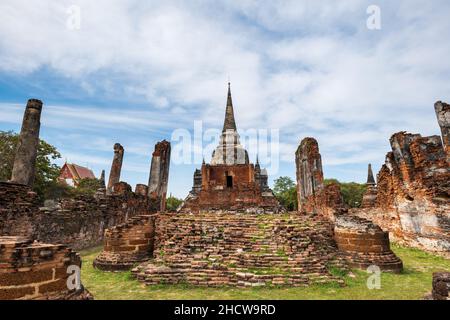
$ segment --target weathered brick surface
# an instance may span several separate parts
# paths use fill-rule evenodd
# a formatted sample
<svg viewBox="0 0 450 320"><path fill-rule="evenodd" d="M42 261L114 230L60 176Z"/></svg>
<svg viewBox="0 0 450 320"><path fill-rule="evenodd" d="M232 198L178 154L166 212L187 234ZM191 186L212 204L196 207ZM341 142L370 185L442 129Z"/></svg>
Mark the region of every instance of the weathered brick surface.
<svg viewBox="0 0 450 320"><path fill-rule="evenodd" d="M436 272L438 273L433 273L433 277L432 286L433 287L432 294L432 298L435 300L450 300L450 272Z"/></svg>
<svg viewBox="0 0 450 320"><path fill-rule="evenodd" d="M342 210L346 210L341 193L339 185L335 184L324 185L324 177L322 167L322 160L320 155L318 142L313 138L304 138L301 142L296 152L296 168L297 190L297 196L299 207L299 211L303 213L317 213L328 217L334 220L334 215Z"/></svg>
<svg viewBox="0 0 450 320"><path fill-rule="evenodd" d="M412 134L400 132L393 135L390 140L392 151L387 154L385 163L378 174L377 201L377 206L373 209L352 210L352 214L367 218L378 224L385 230L389 230L396 241L412 246L441 254L445 256L450 256L450 167L441 140L439 136L423 137L418 134Z"/></svg>
<svg viewBox="0 0 450 320"><path fill-rule="evenodd" d="M145 196L137 195L131 192L131 187L124 183L116 184L113 195L104 195L93 197L79 197L75 199L64 199L51 207L39 208L36 195L28 186L0 182L0 235L21 236L48 243L59 243L67 245L77 250L101 244L106 229L122 223L134 216L148 213L148 202Z"/></svg>
<svg viewBox="0 0 450 320"><path fill-rule="evenodd" d="M93 264L95 268L106 271L120 271L129 270L138 263L148 260L152 257L153 251L155 229L154 220L154 216L145 215L131 218L125 223L114 227L105 231L104 249L100 255L96 258Z"/></svg>
<svg viewBox="0 0 450 320"><path fill-rule="evenodd" d="M0 239L0 300L27 299L92 299L92 296L83 288L79 290L69 290L67 286L67 282L69 275L66 270L70 266L77 266L81 268L81 259L75 252L63 245L52 245L35 242L19 237L10 237L2 236Z"/></svg>
<svg viewBox="0 0 450 320"><path fill-rule="evenodd" d="M155 212L159 211L164 212L166 209L166 200L170 165L171 149L171 143L165 140L155 145L155 149L152 155L152 160L151 164L149 181L148 188L148 195L150 199L151 210Z"/></svg>
<svg viewBox="0 0 450 320"><path fill-rule="evenodd" d="M154 259L133 269L133 274L141 281L147 284L157 284L166 283L170 284L185 283L201 286L237 286L241 287L275 285L302 286L311 284L335 281L343 284L342 280L329 274L328 268L333 266L345 268L345 262L338 256L333 236L333 229L331 223L320 217L289 215L273 215L200 213L195 215L183 214L174 215L162 214L157 216L154 255Z"/></svg>
<svg viewBox="0 0 450 320"><path fill-rule="evenodd" d="M402 261L390 250L389 233L384 231L378 226L367 220L351 216L344 215L336 217L334 233L336 242L339 249L348 262L350 266L358 268L365 269L374 264L384 271L400 272L403 268Z"/></svg>

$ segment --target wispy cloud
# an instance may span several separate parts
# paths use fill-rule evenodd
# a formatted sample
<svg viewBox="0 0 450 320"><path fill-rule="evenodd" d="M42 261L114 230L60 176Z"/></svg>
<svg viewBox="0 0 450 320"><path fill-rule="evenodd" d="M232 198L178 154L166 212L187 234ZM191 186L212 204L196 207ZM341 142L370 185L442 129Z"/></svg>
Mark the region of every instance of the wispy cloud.
<svg viewBox="0 0 450 320"><path fill-rule="evenodd" d="M373 2L364 0L336 1L215 1L168 1L72 0L31 2L24 0L5 0L0 3L0 75L15 80L14 88L31 88L23 94L44 95L51 100L45 108L42 121L44 129L43 134L47 135L69 154L85 154L94 163L96 151L108 160L113 142L122 141L128 151L127 165L138 168L142 174L131 175L131 182L146 180L144 173L154 143L164 137L169 138L171 130L178 128L192 130L193 120L203 120L206 126L219 128L223 120L225 84L230 76L232 82L237 122L240 129L257 128L280 129L280 157L290 169L296 147L304 136L315 136L319 141L328 174L351 181L353 172L343 167L350 164L361 166L369 161L381 164L388 149L388 137L401 129L430 135L439 133L432 107L435 100L450 100L450 61L450 19L450 3L444 0L420 1L416 0L378 1L382 15L382 30L373 32L366 28L366 8ZM12 93L0 90L1 129L21 122L23 103ZM66 29L67 7L77 4L81 9L81 30ZM172 171L181 175L191 168L173 166ZM188 188L176 184L176 194L183 195Z"/></svg>

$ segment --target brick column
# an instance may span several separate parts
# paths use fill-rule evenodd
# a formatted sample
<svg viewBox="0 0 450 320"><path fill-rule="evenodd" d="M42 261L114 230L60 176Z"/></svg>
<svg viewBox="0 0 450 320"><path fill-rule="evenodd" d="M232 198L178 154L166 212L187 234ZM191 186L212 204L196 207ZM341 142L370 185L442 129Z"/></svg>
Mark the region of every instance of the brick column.
<svg viewBox="0 0 450 320"><path fill-rule="evenodd" d="M115 184L120 182L121 169L122 167L124 152L124 148L118 143L117 142L114 146L114 155L110 173L108 185L107 190L108 193L111 193Z"/></svg>
<svg viewBox="0 0 450 320"><path fill-rule="evenodd" d="M35 167L39 142L40 120L43 103L39 100L34 99L30 99L27 104L25 111L14 163L12 173L11 182L26 185L32 187L35 177Z"/></svg>

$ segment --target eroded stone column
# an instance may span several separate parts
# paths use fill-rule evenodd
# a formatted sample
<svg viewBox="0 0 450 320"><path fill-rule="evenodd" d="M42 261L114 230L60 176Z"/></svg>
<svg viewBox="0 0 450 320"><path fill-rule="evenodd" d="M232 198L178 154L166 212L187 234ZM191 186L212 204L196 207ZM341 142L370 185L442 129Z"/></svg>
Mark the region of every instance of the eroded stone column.
<svg viewBox="0 0 450 320"><path fill-rule="evenodd" d="M39 142L40 122L41 113L43 104L42 101L35 99L30 99L27 104L25 111L14 162L11 179L11 182L26 185L32 187L35 177L35 167Z"/></svg>
<svg viewBox="0 0 450 320"><path fill-rule="evenodd" d="M115 184L120 182L121 169L122 167L124 152L124 148L118 143L117 142L114 146L114 155L110 173L108 185L107 190L108 193L112 193Z"/></svg>
<svg viewBox="0 0 450 320"><path fill-rule="evenodd" d="M315 196L318 190L323 189L323 176L321 154L320 156L318 142L313 138L304 138L302 141L296 152L296 168L297 188L299 211L302 212L313 212Z"/></svg>
<svg viewBox="0 0 450 320"><path fill-rule="evenodd" d="M148 194L150 199L151 205L151 210L162 211L162 212L166 210L166 199L168 183L170 163L171 147L170 143L164 139L164 141L157 143L155 147L155 151L153 152L150 173Z"/></svg>
<svg viewBox="0 0 450 320"><path fill-rule="evenodd" d="M442 138L444 146L447 156L447 161L449 161L450 159L450 106L449 104L438 101L435 105L435 109L439 125L441 129L442 134Z"/></svg>

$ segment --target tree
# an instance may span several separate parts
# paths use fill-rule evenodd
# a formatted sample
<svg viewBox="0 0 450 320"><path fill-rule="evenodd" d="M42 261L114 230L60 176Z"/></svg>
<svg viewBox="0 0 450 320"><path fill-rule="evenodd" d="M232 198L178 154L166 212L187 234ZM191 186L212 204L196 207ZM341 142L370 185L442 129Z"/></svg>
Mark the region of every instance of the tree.
<svg viewBox="0 0 450 320"><path fill-rule="evenodd" d="M172 195L166 199L166 208L167 210L172 212L177 210L177 208L181 205L183 201L182 200L172 196Z"/></svg>
<svg viewBox="0 0 450 320"><path fill-rule="evenodd" d="M41 201L43 201L49 188L54 188L60 172L60 167L52 162L62 157L55 147L40 139L38 147L36 163L35 179L33 189L38 195ZM0 181L8 181L11 177L19 135L11 131L8 132L0 131Z"/></svg>
<svg viewBox="0 0 450 320"><path fill-rule="evenodd" d="M74 195L93 195L102 187L102 183L99 179L93 178L86 178L79 181L77 187L75 188L71 188L71 193Z"/></svg>
<svg viewBox="0 0 450 320"><path fill-rule="evenodd" d="M342 182L337 181L339 180L333 179L325 179L324 182L327 186L327 184L335 183L339 184L341 188L341 192L345 203L352 208L356 208L361 206L363 196L366 190L366 185L353 182L348 183Z"/></svg>
<svg viewBox="0 0 450 320"><path fill-rule="evenodd" d="M297 201L297 192L296 185L290 177L285 176L278 178L275 182L274 188L273 190L275 195L279 201L287 210L292 211L297 210L298 206Z"/></svg>

